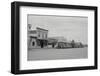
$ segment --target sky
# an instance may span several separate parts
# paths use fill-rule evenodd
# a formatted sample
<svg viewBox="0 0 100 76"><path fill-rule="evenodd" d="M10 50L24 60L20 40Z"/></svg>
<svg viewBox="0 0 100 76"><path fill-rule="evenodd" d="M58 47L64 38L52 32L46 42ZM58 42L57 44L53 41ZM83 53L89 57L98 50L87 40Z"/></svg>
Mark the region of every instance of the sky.
<svg viewBox="0 0 100 76"><path fill-rule="evenodd" d="M47 30L48 30L48 37L59 37L57 36L63 37L67 39L67 41L75 40L77 42L81 42L85 44L89 43L88 42L88 17L74 16L57 16L53 15L55 16L51 15L42 15L31 14L27 15L27 19L29 25L30 24L32 25L32 29L35 30L37 26L38 27L43 28Z"/></svg>

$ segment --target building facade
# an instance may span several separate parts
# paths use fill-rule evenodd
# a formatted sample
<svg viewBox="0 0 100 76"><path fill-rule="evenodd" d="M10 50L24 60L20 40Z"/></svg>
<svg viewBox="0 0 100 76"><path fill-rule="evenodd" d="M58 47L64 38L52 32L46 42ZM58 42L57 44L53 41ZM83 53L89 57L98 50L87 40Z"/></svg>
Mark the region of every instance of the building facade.
<svg viewBox="0 0 100 76"><path fill-rule="evenodd" d="M29 49L36 48L43 48L47 46L48 44L47 37L48 39L48 30L41 28L37 27L36 30L33 30L29 28L28 31L28 47Z"/></svg>

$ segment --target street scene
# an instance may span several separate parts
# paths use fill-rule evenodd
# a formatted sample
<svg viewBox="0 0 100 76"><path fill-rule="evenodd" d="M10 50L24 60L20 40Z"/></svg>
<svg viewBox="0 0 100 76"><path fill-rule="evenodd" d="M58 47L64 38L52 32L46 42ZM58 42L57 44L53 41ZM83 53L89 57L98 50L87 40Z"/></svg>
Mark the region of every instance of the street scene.
<svg viewBox="0 0 100 76"><path fill-rule="evenodd" d="M87 40L87 36L84 35L87 35L87 30L86 25L87 27L87 21L86 23L87 18L82 17L84 18L68 17L57 17L45 16L29 15L28 16L28 33L27 38L28 52L28 56L27 56L29 61L36 60L48 60L65 59L73 59L88 58L88 49ZM56 26L58 25L60 26L54 28L53 25L55 24ZM61 23L62 21L62 25L59 25ZM73 23L74 21L74 27L73 25L72 21ZM81 24L83 23L83 28ZM70 26L67 25L69 24ZM44 19L41 19L42 18ZM55 22L54 21L55 19Z"/></svg>

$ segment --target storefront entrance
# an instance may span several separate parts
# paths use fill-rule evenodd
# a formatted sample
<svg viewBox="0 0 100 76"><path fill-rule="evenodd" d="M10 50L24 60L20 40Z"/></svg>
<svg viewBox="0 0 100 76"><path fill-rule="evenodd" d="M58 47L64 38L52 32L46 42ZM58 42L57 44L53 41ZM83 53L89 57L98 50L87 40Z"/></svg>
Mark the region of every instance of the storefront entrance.
<svg viewBox="0 0 100 76"><path fill-rule="evenodd" d="M39 47L40 46L42 48L43 48L48 45L47 42L48 44L47 40L38 39L37 42Z"/></svg>

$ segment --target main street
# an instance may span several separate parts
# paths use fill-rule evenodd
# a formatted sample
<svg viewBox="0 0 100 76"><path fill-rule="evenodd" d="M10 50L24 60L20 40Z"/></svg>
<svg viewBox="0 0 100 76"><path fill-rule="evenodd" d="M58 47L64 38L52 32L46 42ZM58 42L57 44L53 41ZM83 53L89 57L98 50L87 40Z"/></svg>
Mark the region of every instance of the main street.
<svg viewBox="0 0 100 76"><path fill-rule="evenodd" d="M28 50L28 60L31 60L29 61L34 60L49 60L62 59L74 59L87 58L88 56L88 51L86 47L84 48L72 48L64 49L60 49L48 48L50 49L45 48L41 49L42 48L38 49L34 49Z"/></svg>

